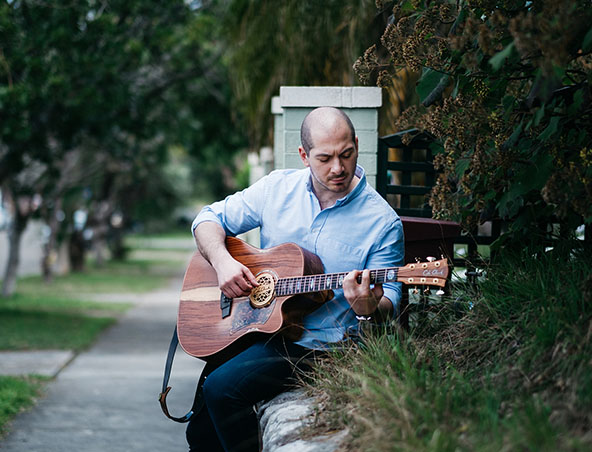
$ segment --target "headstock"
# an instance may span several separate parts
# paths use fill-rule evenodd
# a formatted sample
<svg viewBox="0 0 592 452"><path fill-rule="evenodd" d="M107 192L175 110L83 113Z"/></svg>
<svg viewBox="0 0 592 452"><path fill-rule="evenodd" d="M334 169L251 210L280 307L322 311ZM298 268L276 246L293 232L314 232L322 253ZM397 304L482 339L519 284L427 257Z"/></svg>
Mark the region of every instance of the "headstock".
<svg viewBox="0 0 592 452"><path fill-rule="evenodd" d="M446 259L441 259L424 262L411 263L399 268L398 273L397 280L403 284L419 286L433 286L444 287L447 281L449 274L449 267Z"/></svg>

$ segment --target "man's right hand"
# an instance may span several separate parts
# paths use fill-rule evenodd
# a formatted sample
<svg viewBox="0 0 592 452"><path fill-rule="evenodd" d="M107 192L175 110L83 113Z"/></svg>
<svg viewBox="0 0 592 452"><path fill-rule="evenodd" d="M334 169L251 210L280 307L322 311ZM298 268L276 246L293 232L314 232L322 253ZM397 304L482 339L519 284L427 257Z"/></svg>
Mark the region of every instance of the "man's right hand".
<svg viewBox="0 0 592 452"><path fill-rule="evenodd" d="M197 245L201 253L211 264L217 274L219 288L227 297L236 298L249 295L252 289L258 286L256 279L250 270L232 257L226 248L225 243L226 236L223 228L218 224L211 222L204 222L199 224L195 230L195 237Z"/></svg>
<svg viewBox="0 0 592 452"><path fill-rule="evenodd" d="M219 259L214 267L217 273L219 289L227 296L233 298L243 297L249 295L252 289L258 286L257 280L248 268L229 255L223 259Z"/></svg>

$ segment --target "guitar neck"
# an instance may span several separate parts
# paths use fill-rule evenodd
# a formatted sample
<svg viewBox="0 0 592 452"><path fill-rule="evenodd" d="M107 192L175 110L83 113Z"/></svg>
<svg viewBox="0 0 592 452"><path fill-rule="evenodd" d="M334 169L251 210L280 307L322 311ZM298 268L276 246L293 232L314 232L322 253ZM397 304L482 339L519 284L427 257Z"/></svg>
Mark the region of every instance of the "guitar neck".
<svg viewBox="0 0 592 452"><path fill-rule="evenodd" d="M287 296L324 291L328 290L341 289L345 278L348 272L339 273L323 274L284 278L281 278L276 282L275 289L277 296ZM388 282L397 282L399 267L393 267L384 269L376 269L370 271L370 280L372 284L382 284ZM360 275L357 282L362 280Z"/></svg>

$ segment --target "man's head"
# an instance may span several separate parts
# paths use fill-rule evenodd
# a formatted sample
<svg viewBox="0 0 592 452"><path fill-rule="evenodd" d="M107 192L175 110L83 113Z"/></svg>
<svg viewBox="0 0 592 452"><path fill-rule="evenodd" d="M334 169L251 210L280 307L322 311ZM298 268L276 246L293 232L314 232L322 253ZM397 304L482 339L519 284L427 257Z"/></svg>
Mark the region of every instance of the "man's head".
<svg viewBox="0 0 592 452"><path fill-rule="evenodd" d="M312 131L315 127L327 127L329 122L341 120L344 121L350 131L352 141L355 141L356 136L353 124L348 116L340 109L332 107L320 107L310 112L303 121L300 133L302 146L306 153L308 155L314 146Z"/></svg>
<svg viewBox="0 0 592 452"><path fill-rule="evenodd" d="M310 112L304 120L301 129L302 146L299 147L299 153L304 165L310 168L313 185L317 197L331 200L335 200L350 192L357 183L355 175L358 153L358 142L351 120L341 110L330 107L321 107Z"/></svg>

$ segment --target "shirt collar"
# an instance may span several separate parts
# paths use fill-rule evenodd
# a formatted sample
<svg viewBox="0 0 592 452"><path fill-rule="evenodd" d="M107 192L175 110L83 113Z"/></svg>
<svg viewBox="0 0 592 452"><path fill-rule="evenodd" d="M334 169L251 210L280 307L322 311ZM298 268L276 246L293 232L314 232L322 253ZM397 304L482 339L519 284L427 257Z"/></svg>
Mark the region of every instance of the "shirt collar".
<svg viewBox="0 0 592 452"><path fill-rule="evenodd" d="M367 183L365 171L360 165L356 165L355 174L360 180L355 188L345 196L337 200L333 207L335 207L346 204L351 200L358 196L364 189ZM312 176L308 167L308 176L307 180L306 187L309 192L314 195L312 183Z"/></svg>

